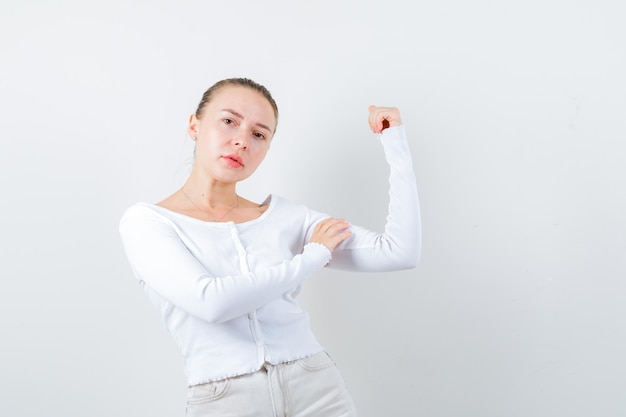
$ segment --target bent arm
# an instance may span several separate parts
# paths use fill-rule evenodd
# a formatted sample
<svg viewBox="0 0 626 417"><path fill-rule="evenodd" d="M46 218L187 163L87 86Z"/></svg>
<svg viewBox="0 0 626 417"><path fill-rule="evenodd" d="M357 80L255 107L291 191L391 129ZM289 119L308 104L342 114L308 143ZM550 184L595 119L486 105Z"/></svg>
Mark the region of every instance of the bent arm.
<svg viewBox="0 0 626 417"><path fill-rule="evenodd" d="M301 283L326 264L330 258L330 252L320 244L307 244L302 253L273 266L250 272L217 277L210 274L206 269L190 252L176 232L174 226L149 213L139 211L132 214L125 215L120 222L120 233L129 262L138 280L155 291L166 300L189 313L210 323L223 322L248 313L278 298Z"/></svg>
<svg viewBox="0 0 626 417"><path fill-rule="evenodd" d="M383 234L357 226L351 226L352 236L338 246L333 252L329 267L358 271L367 271L372 272L397 270L414 268L418 264L421 254L421 222L418 195L413 166L404 126L399 126L384 129L380 135L386 159L390 167L389 184L389 202L387 219Z"/></svg>

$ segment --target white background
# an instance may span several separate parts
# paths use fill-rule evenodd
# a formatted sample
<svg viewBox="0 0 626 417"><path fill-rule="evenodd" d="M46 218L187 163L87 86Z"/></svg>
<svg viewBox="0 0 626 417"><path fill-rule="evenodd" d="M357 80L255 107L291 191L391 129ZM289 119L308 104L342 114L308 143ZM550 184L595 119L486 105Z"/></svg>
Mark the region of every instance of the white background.
<svg viewBox="0 0 626 417"><path fill-rule="evenodd" d="M176 190L188 171L191 149L185 124L207 86L224 77L247 76L269 87L279 104L282 118L269 155L255 177L240 185L239 193L259 201L272 192L374 229L383 226L387 201L387 171L381 149L365 123L368 104L399 106L408 129L421 199L424 227L423 260L416 270L385 274L352 274L326 270L307 284L301 302L312 314L314 330L341 368L362 417L385 416L474 417L626 416L625 304L626 250L626 76L626 7L619 0L435 1L108 1L104 2L3 0L0 6L0 168L1 172L0 411L1 416L184 416L185 384L179 351L133 277L123 253L116 226L124 209L136 201L156 201Z"/></svg>

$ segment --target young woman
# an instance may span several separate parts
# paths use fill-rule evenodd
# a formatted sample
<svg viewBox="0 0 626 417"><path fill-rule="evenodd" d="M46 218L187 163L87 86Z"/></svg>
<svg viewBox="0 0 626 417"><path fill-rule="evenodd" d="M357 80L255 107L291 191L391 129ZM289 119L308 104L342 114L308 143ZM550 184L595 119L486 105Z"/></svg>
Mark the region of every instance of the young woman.
<svg viewBox="0 0 626 417"><path fill-rule="evenodd" d="M335 364L311 333L308 317L295 300L302 283L324 266L361 271L386 271L412 268L418 263L421 241L420 218L414 172L399 112L396 108L370 106L368 122L373 132L379 135L390 170L389 212L384 233L376 233L270 194L260 205L236 194L236 184L253 173L265 157L277 126L278 110L275 102L266 88L248 79L236 78L220 81L207 90L189 121L188 134L197 143L191 175L180 189L157 204L137 203L125 212L120 223L120 232L129 261L135 275L163 316L169 330L182 350L188 386L187 416L255 416L332 417L356 415L355 408Z"/></svg>

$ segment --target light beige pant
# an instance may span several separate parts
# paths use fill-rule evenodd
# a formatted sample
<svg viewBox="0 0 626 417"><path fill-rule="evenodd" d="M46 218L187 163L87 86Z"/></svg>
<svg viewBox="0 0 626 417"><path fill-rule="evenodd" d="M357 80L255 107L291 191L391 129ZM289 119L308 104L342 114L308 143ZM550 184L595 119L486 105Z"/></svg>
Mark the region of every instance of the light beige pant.
<svg viewBox="0 0 626 417"><path fill-rule="evenodd" d="M188 417L326 417L355 417L356 413L354 405L343 380L334 362L324 351L323 352L304 359L277 365L266 364L261 370L251 374L210 383L197 385L188 388L187 411Z"/></svg>

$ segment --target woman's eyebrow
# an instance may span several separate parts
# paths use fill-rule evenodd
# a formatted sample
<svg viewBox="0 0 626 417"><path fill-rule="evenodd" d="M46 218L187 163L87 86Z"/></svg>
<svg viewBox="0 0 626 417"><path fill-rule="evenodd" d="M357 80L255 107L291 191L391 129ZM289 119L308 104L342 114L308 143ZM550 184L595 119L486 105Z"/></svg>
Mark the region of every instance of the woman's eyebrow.
<svg viewBox="0 0 626 417"><path fill-rule="evenodd" d="M242 115L236 111L231 109L223 109L221 110L232 114L242 119L245 119L243 115ZM266 125L262 123L256 123L256 125L262 128L268 130L266 131L272 132L272 130Z"/></svg>

